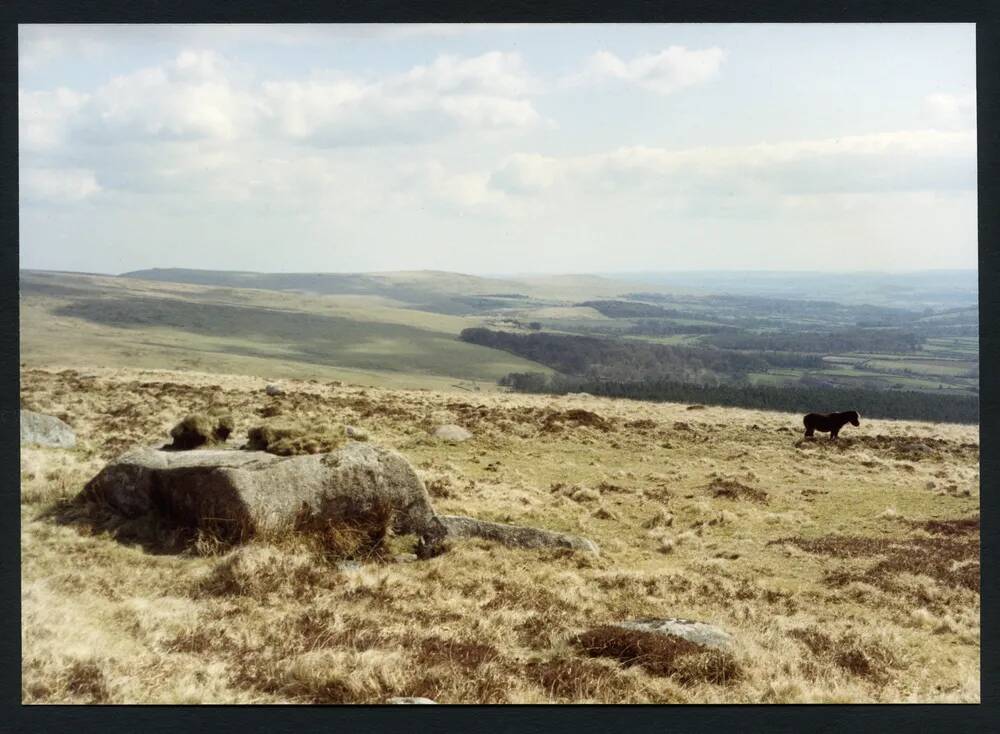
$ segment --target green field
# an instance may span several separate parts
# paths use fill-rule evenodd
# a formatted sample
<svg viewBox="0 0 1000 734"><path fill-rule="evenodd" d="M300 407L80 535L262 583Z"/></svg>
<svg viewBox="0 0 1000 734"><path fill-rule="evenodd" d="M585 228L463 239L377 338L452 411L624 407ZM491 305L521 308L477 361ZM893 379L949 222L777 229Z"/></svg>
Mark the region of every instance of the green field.
<svg viewBox="0 0 1000 734"><path fill-rule="evenodd" d="M516 370L549 371L543 366L499 351L465 343L455 338L462 328L479 323L478 319L445 315L402 307L380 296L347 295L333 296L295 294L261 290L168 285L108 277L21 275L21 360L28 365L138 366L281 377L336 379L365 384L442 388L462 380L474 389L494 389L497 378Z"/></svg>

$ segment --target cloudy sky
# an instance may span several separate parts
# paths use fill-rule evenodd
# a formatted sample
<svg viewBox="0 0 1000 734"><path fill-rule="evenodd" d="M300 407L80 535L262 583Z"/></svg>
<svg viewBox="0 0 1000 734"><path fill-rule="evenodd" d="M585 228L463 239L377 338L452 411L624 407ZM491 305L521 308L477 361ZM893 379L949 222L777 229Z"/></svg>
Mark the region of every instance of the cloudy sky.
<svg viewBox="0 0 1000 734"><path fill-rule="evenodd" d="M730 269L819 270L975 268L977 264L975 34L972 24L928 25L696 25L478 26L22 26L19 35L20 240L22 267L116 273L150 266L274 271L348 271L436 269L483 273Z"/></svg>

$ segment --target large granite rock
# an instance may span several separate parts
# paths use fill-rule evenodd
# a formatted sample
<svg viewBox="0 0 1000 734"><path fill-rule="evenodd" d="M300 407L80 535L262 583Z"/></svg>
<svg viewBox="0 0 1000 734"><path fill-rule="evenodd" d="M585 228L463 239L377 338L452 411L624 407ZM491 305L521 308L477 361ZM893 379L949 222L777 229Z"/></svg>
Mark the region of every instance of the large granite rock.
<svg viewBox="0 0 1000 734"><path fill-rule="evenodd" d="M418 557L426 558L441 551L446 537L477 537L519 548L568 548L598 554L598 546L586 538L535 528L482 521L460 515L436 515L422 481L404 457L394 451L373 444L352 442L332 453L286 457L255 451L219 450L169 451L146 448L130 452L110 463L86 485L81 496L86 500L99 502L130 518L152 513L180 525L206 530L231 543L246 540L262 530L289 528L300 530L324 526L328 522L364 522L392 512L394 531L419 536Z"/></svg>
<svg viewBox="0 0 1000 734"><path fill-rule="evenodd" d="M616 625L623 628L672 635L683 638L697 644L707 647L719 649L725 649L731 646L733 639L729 633L718 627L707 623L677 618L665 618L663 619L641 619L623 622Z"/></svg>
<svg viewBox="0 0 1000 734"><path fill-rule="evenodd" d="M36 445L63 448L74 448L76 440L75 434L71 427L58 418L22 409L20 413L20 442L24 445Z"/></svg>
<svg viewBox="0 0 1000 734"><path fill-rule="evenodd" d="M530 548L556 547L574 549L596 554L600 551L593 541L578 536L524 526L506 524L483 521L468 517L455 515L441 515L440 518L446 527L448 535L454 537L477 537L500 543L511 547Z"/></svg>
<svg viewBox="0 0 1000 734"><path fill-rule="evenodd" d="M423 549L437 548L448 531L433 510L423 484L406 459L392 450L366 443L350 443L339 450L325 454L283 457L263 452L224 450L175 452L144 448L129 453L110 463L84 487L83 498L104 503L126 516L139 516L148 513L158 514L182 525L206 529L229 541L245 540L263 529L300 528L328 521L364 521L391 509L395 531L419 535Z"/></svg>

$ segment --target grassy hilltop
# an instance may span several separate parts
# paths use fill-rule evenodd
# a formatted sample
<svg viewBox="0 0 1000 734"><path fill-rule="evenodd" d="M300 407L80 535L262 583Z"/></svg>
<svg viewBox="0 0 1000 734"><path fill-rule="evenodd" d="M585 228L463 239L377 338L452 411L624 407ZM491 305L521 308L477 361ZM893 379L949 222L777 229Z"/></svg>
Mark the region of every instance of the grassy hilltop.
<svg viewBox="0 0 1000 734"><path fill-rule="evenodd" d="M977 427L868 419L845 430L841 441L801 443L799 415L574 396L560 397L363 387L334 383L318 368L308 380L287 380L284 396L267 397L260 377L136 368L22 369L22 404L70 420L80 439L75 450L21 448L23 697L25 702L382 702L389 696L425 695L441 702L748 702L979 701L979 498ZM567 551L511 550L478 540L455 541L450 551L429 561L339 567L305 546L257 541L234 551L204 543L183 555L157 553L52 513L109 459L133 445L159 445L183 414L222 404L234 413L236 446L248 428L274 412L323 425L351 424L406 455L422 476L437 510L572 532L594 539L603 550L599 558ZM736 646L728 657L671 657L667 649L636 659L602 656L585 635L605 624L643 616L689 618L717 624L733 634ZM159 343L146 365L169 353L168 337L103 323L88 337L108 351L136 348L140 337ZM448 445L431 438L429 428L452 421L475 433L467 443ZM53 339L64 338L65 361L97 360L101 352L74 356L73 319ZM45 357L42 335L25 333L30 355ZM205 333L204 342L217 345L232 337ZM35 301L25 318L28 324L46 305ZM378 324L398 327L388 306ZM281 361L269 355L254 363L270 368Z"/></svg>

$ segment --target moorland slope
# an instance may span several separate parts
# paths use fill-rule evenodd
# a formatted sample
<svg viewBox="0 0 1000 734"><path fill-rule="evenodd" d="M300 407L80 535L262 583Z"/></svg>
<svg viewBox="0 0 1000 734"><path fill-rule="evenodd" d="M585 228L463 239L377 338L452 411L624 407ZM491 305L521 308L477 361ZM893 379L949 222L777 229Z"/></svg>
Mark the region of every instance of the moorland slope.
<svg viewBox="0 0 1000 734"><path fill-rule="evenodd" d="M318 373L311 379L283 380L284 394L267 396L262 378L138 368L22 369L22 407L64 417L78 434L75 449L21 448L23 698L25 702L214 703L262 702L380 703L393 696L426 696L445 703L544 702L973 702L979 700L979 450L978 427L864 419L837 441L801 441L800 415L608 399L381 388L345 384ZM179 554L159 551L58 512L106 462L132 446L164 444L171 426L187 413L223 406L235 416L234 449L261 420L292 420L334 431L350 424L403 454L418 470L438 511L571 532L597 541L599 557L567 550L514 550L479 540L455 540L447 553L427 561L344 564L295 543L254 541L236 550L202 542ZM594 643L606 624L642 617L684 617L718 625L734 636L733 649L724 656L681 656L662 649L630 657L621 646ZM435 425L464 425L474 438L454 445L432 437ZM410 539L392 538L389 545L403 552Z"/></svg>

